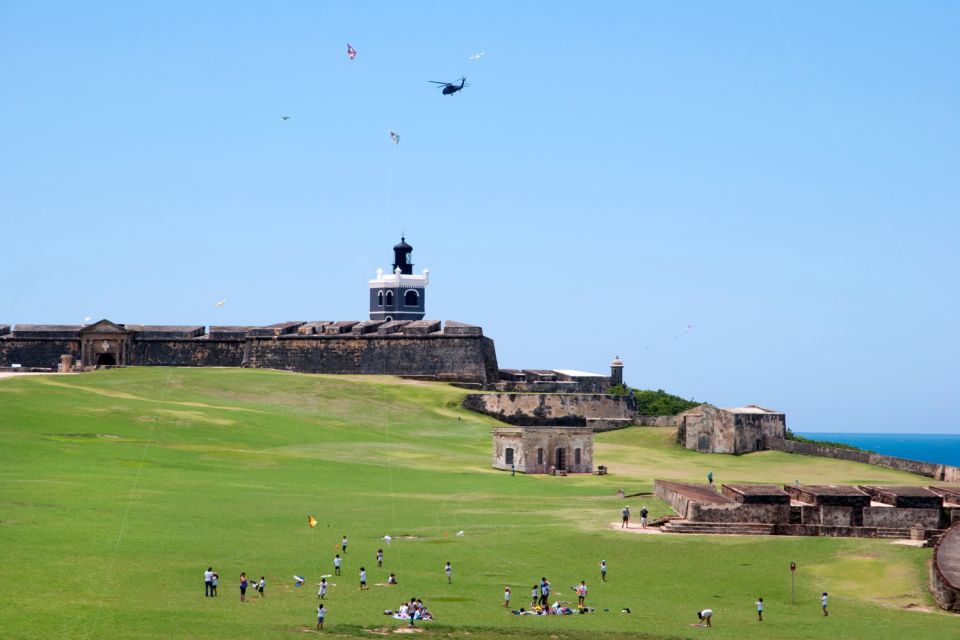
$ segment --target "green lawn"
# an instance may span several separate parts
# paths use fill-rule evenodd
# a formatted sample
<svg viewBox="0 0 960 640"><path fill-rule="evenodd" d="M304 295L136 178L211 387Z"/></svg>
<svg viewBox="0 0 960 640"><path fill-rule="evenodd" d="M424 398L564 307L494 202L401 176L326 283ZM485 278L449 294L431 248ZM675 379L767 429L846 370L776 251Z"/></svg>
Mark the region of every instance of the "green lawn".
<svg viewBox="0 0 960 640"><path fill-rule="evenodd" d="M313 376L254 370L134 368L74 376L27 377L0 381L0 581L5 595L0 615L7 638L261 638L313 632L318 575L330 573L341 534L351 538L343 574L328 595L327 635L377 637L370 631L399 629L405 624L381 614L413 595L424 599L439 619L422 625L430 636L483 638L530 637L583 639L601 637L699 638L945 638L960 634L960 618L916 610L934 606L925 586L930 551L874 541L772 537L696 537L631 534L609 529L623 503L614 493L650 491L655 477L702 481L710 470L718 481L925 483L924 478L853 463L767 452L740 457L696 454L674 446L670 429L634 428L598 435L594 462L610 466L609 477L515 477L490 469L492 419L460 409L463 389L384 378ZM543 575L569 600L569 586L586 578L596 614L558 618L514 617L501 608L503 587L510 584L516 606L528 604L530 586ZM240 604L236 583L240 571L267 578L267 597ZM401 586L358 591L357 573L363 564L375 584L395 571ZM222 576L221 598L203 598L202 571L212 564ZM670 512L659 500L647 497L628 499L635 512L645 503L655 516ZM713 630L690 627L703 606L716 610ZM382 571L375 568L374 554L385 534L393 536ZM797 605L790 604L789 561L798 562ZM831 592L831 618L819 615L819 592ZM766 601L765 623L756 623L753 603L759 595ZM597 565L604 558L610 566L609 583L600 584ZM447 586L442 564L452 560L455 584ZM294 589L292 575L307 576L307 587ZM306 527L307 513L320 519L316 529Z"/></svg>

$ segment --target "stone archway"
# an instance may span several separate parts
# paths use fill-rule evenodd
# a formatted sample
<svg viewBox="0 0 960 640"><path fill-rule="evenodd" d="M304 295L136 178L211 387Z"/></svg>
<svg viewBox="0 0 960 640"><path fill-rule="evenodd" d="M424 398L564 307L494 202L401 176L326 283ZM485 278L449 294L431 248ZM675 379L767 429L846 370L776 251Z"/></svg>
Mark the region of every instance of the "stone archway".
<svg viewBox="0 0 960 640"><path fill-rule="evenodd" d="M115 356L111 353L104 353L99 355L96 362L97 366L116 366L117 362Z"/></svg>

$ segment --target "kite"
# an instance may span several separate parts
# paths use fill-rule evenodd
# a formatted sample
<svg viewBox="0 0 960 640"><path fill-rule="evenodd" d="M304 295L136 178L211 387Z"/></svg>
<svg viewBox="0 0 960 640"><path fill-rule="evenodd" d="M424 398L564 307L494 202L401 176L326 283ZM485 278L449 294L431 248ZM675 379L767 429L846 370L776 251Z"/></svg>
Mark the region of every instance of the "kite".
<svg viewBox="0 0 960 640"><path fill-rule="evenodd" d="M458 532L457 532L456 536L463 537L464 535L464 531L462 530Z"/></svg>
<svg viewBox="0 0 960 640"><path fill-rule="evenodd" d="M314 528L318 522L312 515L308 515L308 524L310 528Z"/></svg>
<svg viewBox="0 0 960 640"><path fill-rule="evenodd" d="M87 317L84 317L84 324L89 323L92 319L93 318L89 316L85 316Z"/></svg>
<svg viewBox="0 0 960 640"><path fill-rule="evenodd" d="M389 134L391 139L394 143L396 145L398 145L400 140L400 136L392 130L389 130Z"/></svg>
<svg viewBox="0 0 960 640"><path fill-rule="evenodd" d="M348 43L347 44L347 54L350 60L354 60L357 54L356 50Z"/></svg>
<svg viewBox="0 0 960 640"><path fill-rule="evenodd" d="M295 581L295 587L301 587L304 583L305 579L301 576L295 575L293 577Z"/></svg>
<svg viewBox="0 0 960 640"><path fill-rule="evenodd" d="M282 120L286 121L290 119L292 117L288 115L284 115L280 117L282 118Z"/></svg>
<svg viewBox="0 0 960 640"><path fill-rule="evenodd" d="M386 534L383 538L389 546L391 544L392 538L391 536L387 535Z"/></svg>
<svg viewBox="0 0 960 640"><path fill-rule="evenodd" d="M478 60L483 56L485 55L485 52L480 52L470 56L469 59L474 60Z"/></svg>
<svg viewBox="0 0 960 640"><path fill-rule="evenodd" d="M226 299L220 299L216 304L216 306L224 306Z"/></svg>

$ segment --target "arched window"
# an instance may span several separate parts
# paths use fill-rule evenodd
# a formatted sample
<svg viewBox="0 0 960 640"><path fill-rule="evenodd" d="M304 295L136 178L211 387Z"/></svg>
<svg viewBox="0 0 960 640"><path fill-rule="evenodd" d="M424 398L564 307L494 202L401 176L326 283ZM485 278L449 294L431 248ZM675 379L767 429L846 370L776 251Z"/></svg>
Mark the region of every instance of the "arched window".
<svg viewBox="0 0 960 640"><path fill-rule="evenodd" d="M379 291L377 297L377 302L378 306L382 307L384 304L384 293L383 291Z"/></svg>
<svg viewBox="0 0 960 640"><path fill-rule="evenodd" d="M407 307L417 307L419 300L419 293L415 290L407 290L404 297L404 305Z"/></svg>
<svg viewBox="0 0 960 640"><path fill-rule="evenodd" d="M386 294L385 299L385 303L388 307L393 305L393 292L391 291L387 291Z"/></svg>
<svg viewBox="0 0 960 640"><path fill-rule="evenodd" d="M514 448L505 448L505 463L511 466L514 462Z"/></svg>

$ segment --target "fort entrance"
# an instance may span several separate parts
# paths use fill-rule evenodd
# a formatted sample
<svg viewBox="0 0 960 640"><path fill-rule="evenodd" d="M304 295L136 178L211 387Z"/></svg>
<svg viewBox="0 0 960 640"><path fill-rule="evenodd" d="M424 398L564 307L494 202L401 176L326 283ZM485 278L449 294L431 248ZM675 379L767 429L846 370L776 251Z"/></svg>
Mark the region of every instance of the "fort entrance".
<svg viewBox="0 0 960 640"><path fill-rule="evenodd" d="M81 359L84 364L94 364L98 366L124 366L127 362L127 355L129 347L129 333L126 328L106 320L102 320L98 322L83 328L79 331L81 342Z"/></svg>

